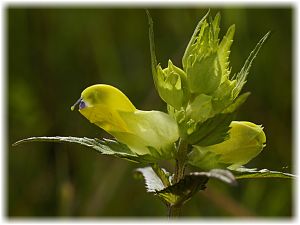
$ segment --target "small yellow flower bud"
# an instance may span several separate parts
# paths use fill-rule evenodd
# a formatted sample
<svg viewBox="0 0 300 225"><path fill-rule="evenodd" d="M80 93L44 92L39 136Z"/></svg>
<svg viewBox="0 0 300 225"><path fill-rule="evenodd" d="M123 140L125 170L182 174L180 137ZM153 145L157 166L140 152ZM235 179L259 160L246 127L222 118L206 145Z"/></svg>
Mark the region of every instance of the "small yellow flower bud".
<svg viewBox="0 0 300 225"><path fill-rule="evenodd" d="M241 121L233 121L230 126L231 127L230 131L230 135L229 139L219 144L208 146L207 150L221 155L219 159L220 163L232 164L232 168L241 166L247 163L261 152L265 145L266 137L262 127L253 123L249 122Z"/></svg>

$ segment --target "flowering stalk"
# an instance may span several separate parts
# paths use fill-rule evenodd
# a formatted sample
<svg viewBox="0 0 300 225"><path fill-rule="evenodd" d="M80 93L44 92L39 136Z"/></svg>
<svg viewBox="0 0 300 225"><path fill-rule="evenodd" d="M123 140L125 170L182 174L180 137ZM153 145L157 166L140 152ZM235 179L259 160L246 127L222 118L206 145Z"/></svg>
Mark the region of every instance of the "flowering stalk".
<svg viewBox="0 0 300 225"><path fill-rule="evenodd" d="M177 153L175 159L175 166L174 179L174 183L178 183L179 181L183 179L186 165L187 159L188 147L188 143L185 141L181 139L180 138L179 143L177 149ZM181 215L181 209L182 205L180 203L179 205L171 206L170 204L169 209L169 217L177 217Z"/></svg>

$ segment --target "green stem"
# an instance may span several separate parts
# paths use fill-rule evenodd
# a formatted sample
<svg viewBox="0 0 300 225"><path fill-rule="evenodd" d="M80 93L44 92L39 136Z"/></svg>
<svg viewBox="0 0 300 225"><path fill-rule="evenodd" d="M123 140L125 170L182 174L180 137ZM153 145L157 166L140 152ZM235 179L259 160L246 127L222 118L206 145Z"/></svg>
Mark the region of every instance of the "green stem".
<svg viewBox="0 0 300 225"><path fill-rule="evenodd" d="M180 217L181 213L181 206L170 206L169 209L169 218L175 218Z"/></svg>
<svg viewBox="0 0 300 225"><path fill-rule="evenodd" d="M172 183L176 183L180 181L184 176L185 169L186 165L187 154L188 148L188 143L185 141L181 139L180 139L178 144L175 165L175 171L174 182ZM182 204L178 204L180 205L170 205L169 208L169 218L179 217L181 213L181 210Z"/></svg>
<svg viewBox="0 0 300 225"><path fill-rule="evenodd" d="M180 138L177 152L176 159L175 172L174 183L176 183L180 181L183 178L186 164L187 155L188 143L181 139Z"/></svg>

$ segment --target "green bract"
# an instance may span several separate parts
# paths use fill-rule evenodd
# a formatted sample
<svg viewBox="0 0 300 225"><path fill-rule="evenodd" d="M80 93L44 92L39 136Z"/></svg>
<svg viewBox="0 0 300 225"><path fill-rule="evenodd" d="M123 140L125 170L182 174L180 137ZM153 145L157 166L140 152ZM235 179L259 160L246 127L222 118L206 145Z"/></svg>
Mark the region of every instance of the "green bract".
<svg viewBox="0 0 300 225"><path fill-rule="evenodd" d="M233 24L229 29L220 44L218 36L220 30L219 26L220 22L220 14L216 15L213 21L209 22L206 21L207 14L198 24L188 45L182 60L183 67L187 74L187 78L190 90L192 93L203 94L212 94L222 83L228 79L230 72L228 67L230 62L228 60L235 28Z"/></svg>
<svg viewBox="0 0 300 225"><path fill-rule="evenodd" d="M177 109L179 109L184 105L185 105L188 99L188 95L186 87L187 87L186 80L186 74L184 71L177 67L169 60L168 63L168 67L164 69L163 70L159 64L157 67L156 76L154 76L155 85L156 85L158 91L161 98L170 105Z"/></svg>

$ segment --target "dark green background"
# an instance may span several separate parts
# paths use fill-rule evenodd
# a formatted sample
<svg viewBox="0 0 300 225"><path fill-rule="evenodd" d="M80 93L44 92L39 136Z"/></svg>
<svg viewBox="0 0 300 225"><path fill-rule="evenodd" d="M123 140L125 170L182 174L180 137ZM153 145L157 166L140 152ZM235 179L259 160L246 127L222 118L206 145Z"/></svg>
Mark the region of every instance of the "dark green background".
<svg viewBox="0 0 300 225"><path fill-rule="evenodd" d="M29 8L11 5L6 8L8 107L7 186L5 195L7 200L7 216L12 217L38 217L81 216L104 217L129 216L133 217L150 216L166 216L166 210L159 200L146 193L142 181L133 178L133 171L138 165L122 160L100 155L84 147L68 144L34 143L12 148L11 144L20 139L32 136L65 136L108 137L105 133L90 123L77 112L71 112L70 107L79 97L82 90L88 86L97 83L104 83L114 85L124 92L139 109L148 110L154 109L165 111L165 106L156 93L151 75L147 20L143 8L131 9L127 8L115 9L94 7L86 8ZM252 49L261 37L271 29L272 34L259 54L252 68L244 91L251 91L252 95L242 107L237 119L250 121L264 125L267 138L267 146L261 154L248 165L249 167L266 168L288 172L293 172L292 141L292 106L293 20L293 7L279 8L251 8L250 7L211 9L211 14L221 11L221 36L231 24L236 23L236 32L231 57L232 73L238 72ZM207 191L197 194L184 208L183 216L199 216L203 217L228 216L289 217L293 214L293 187L292 180L270 179L240 180L238 187L230 187L220 182L209 182ZM196 24L207 11L205 7L196 8L158 8L150 9L153 18L158 60L166 67L169 57L176 65L181 66L181 58Z"/></svg>

